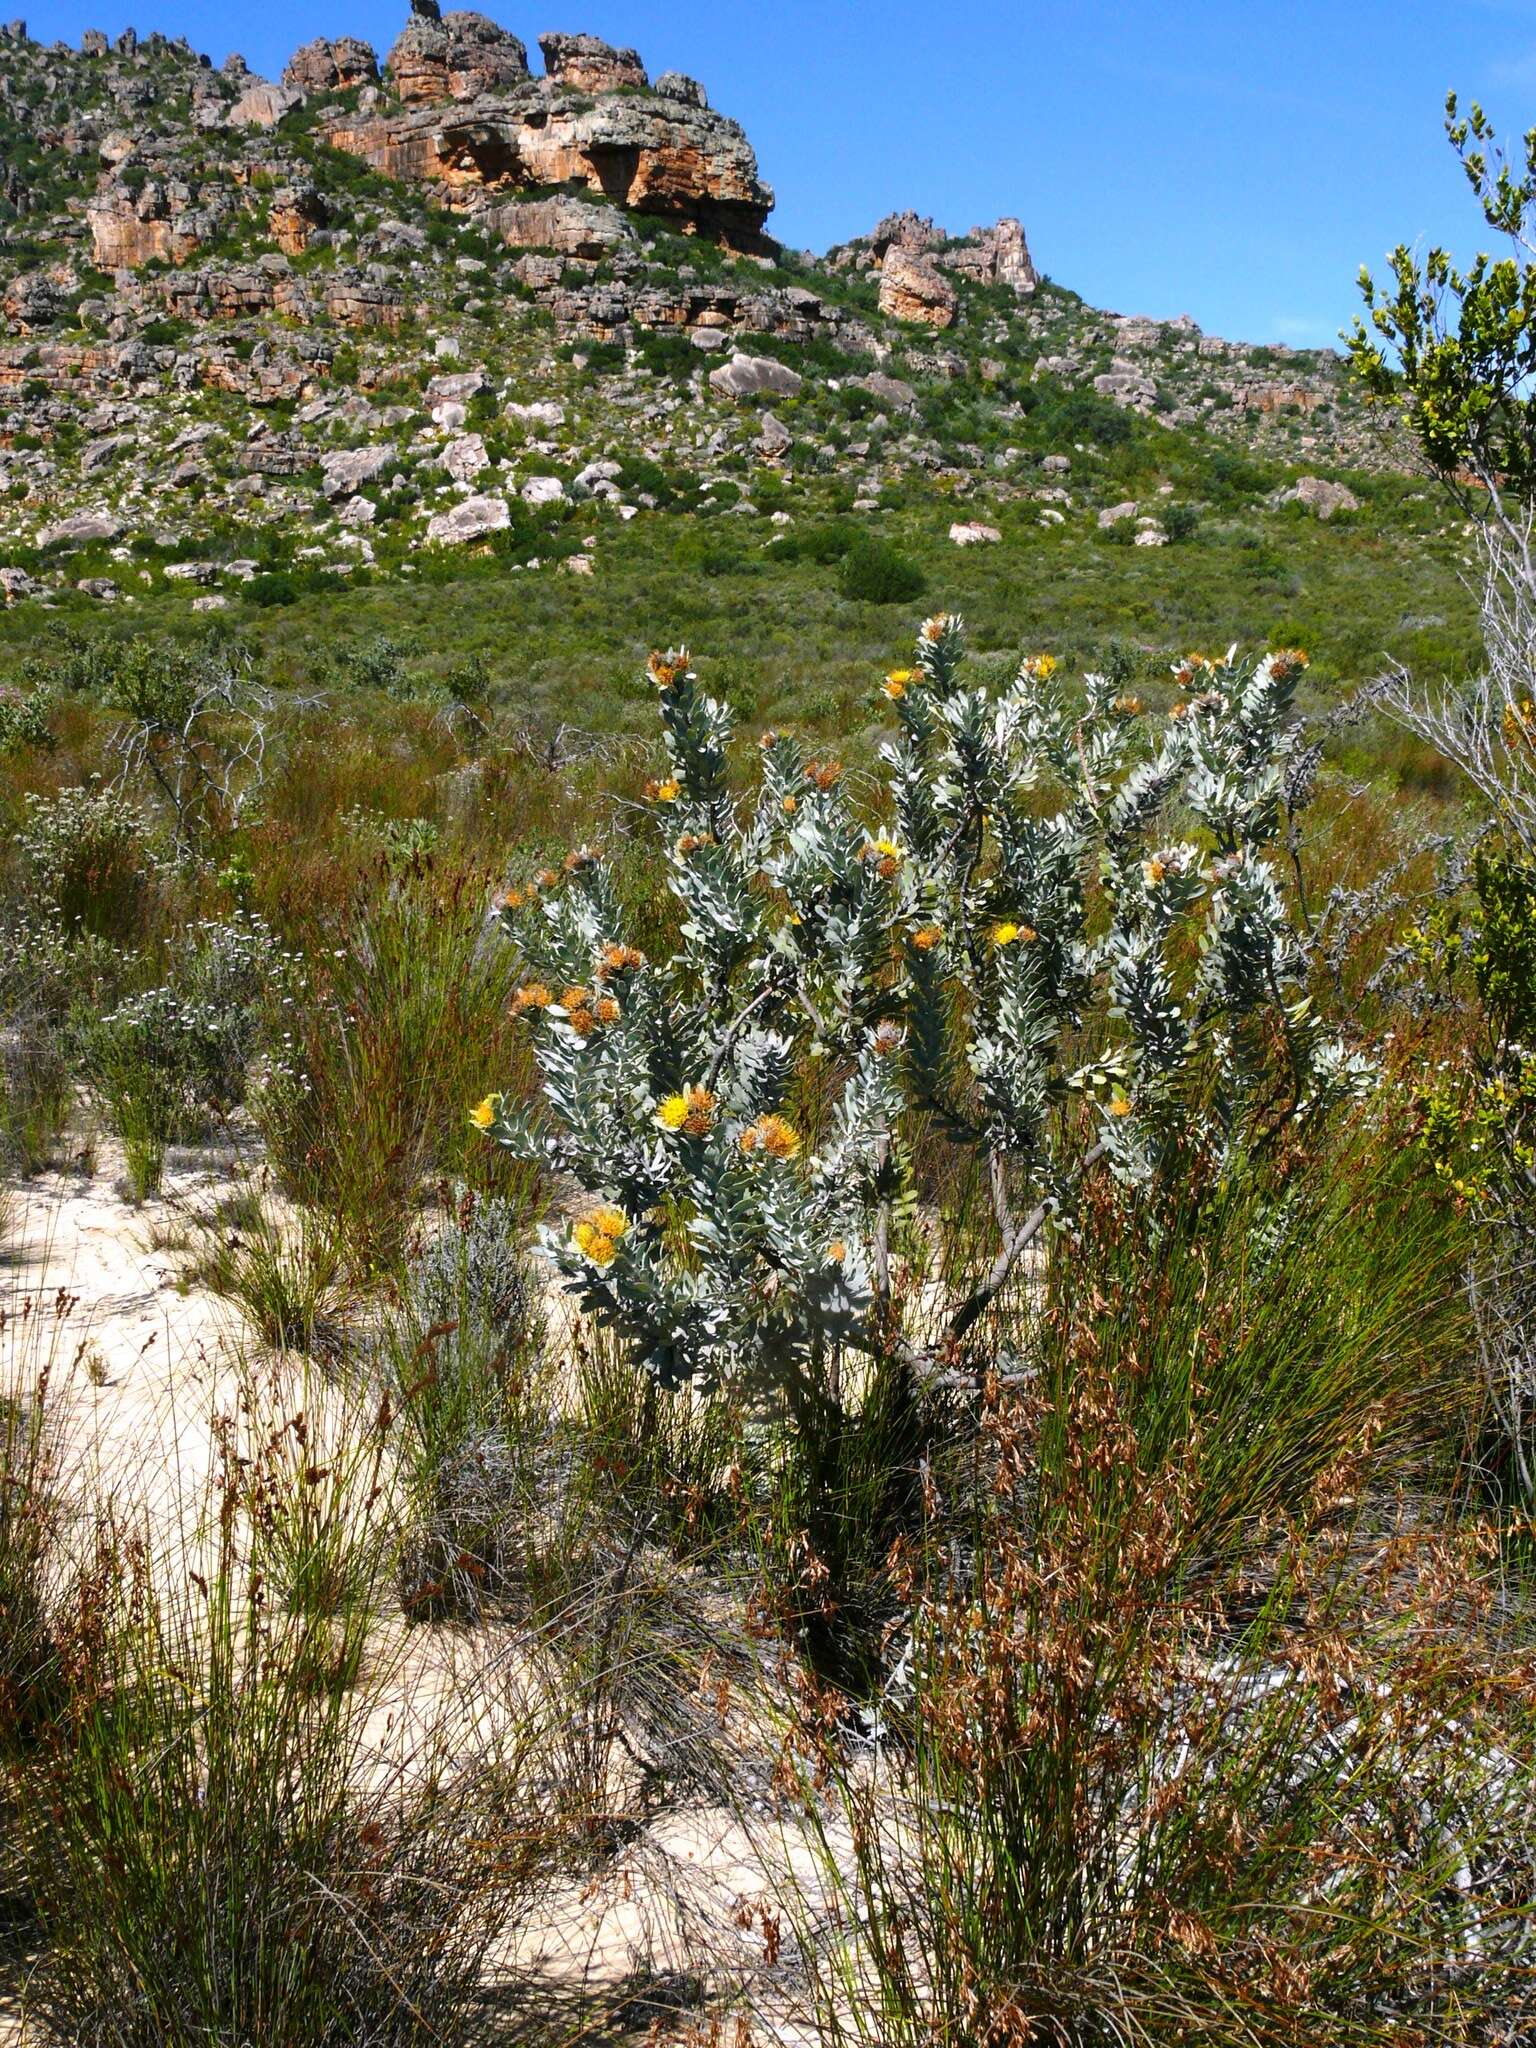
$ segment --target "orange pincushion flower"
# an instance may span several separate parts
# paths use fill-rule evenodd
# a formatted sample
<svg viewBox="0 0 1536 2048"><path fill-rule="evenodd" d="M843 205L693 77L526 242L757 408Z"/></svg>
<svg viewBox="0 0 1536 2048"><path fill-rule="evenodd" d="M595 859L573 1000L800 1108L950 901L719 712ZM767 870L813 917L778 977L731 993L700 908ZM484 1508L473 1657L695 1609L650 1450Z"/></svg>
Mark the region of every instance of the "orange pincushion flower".
<svg viewBox="0 0 1536 2048"><path fill-rule="evenodd" d="M536 886L546 889L555 887L561 879L557 870L547 867L539 871L535 878Z"/></svg>
<svg viewBox="0 0 1536 2048"><path fill-rule="evenodd" d="M602 951L597 969L597 977L601 982L627 972L638 972L645 964L645 955L640 949L622 943L609 943Z"/></svg>
<svg viewBox="0 0 1536 2048"><path fill-rule="evenodd" d="M532 983L519 988L513 996L510 1007L512 1016L521 1016L531 1011L541 1011L549 1008L553 1000L551 993L543 983Z"/></svg>
<svg viewBox="0 0 1536 2048"><path fill-rule="evenodd" d="M739 1141L739 1149L748 1156L760 1151L773 1159L786 1160L795 1157L800 1148L800 1137L792 1125L779 1114L767 1114L742 1131Z"/></svg>
<svg viewBox="0 0 1536 2048"><path fill-rule="evenodd" d="M797 799L791 794L785 796L782 801L782 811L788 815L793 815L798 807Z"/></svg>
<svg viewBox="0 0 1536 2048"><path fill-rule="evenodd" d="M602 1025L610 1025L616 1023L621 1016L620 1005L613 997L605 995L599 998L591 1008L596 1022Z"/></svg>
<svg viewBox="0 0 1536 2048"><path fill-rule="evenodd" d="M665 803L671 803L676 801L681 792L681 783L674 777L668 777L660 780L653 778L646 782L644 792L648 800Z"/></svg>
<svg viewBox="0 0 1536 2048"><path fill-rule="evenodd" d="M918 930L912 934L911 943L917 951L926 953L939 945L942 941L944 936L942 928L938 926L928 926Z"/></svg>
<svg viewBox="0 0 1536 2048"><path fill-rule="evenodd" d="M689 671L690 659L687 648L677 650L668 650L665 655L653 651L648 660L648 671L650 678L658 689L665 690L670 688Z"/></svg>

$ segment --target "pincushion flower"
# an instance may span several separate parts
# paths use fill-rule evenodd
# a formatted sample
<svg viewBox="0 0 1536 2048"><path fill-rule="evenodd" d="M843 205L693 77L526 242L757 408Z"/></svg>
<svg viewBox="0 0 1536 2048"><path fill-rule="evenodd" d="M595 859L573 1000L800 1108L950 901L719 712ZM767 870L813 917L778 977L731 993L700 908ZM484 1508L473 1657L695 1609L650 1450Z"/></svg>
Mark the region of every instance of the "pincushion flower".
<svg viewBox="0 0 1536 2048"><path fill-rule="evenodd" d="M785 1118L777 1114L767 1114L743 1130L738 1142L740 1151L747 1157L759 1152L771 1158L786 1160L796 1156L800 1148L800 1135Z"/></svg>
<svg viewBox="0 0 1536 2048"><path fill-rule="evenodd" d="M500 1117L504 1098L499 1092L488 1095L469 1112L470 1121L480 1130L485 1131L493 1127Z"/></svg>

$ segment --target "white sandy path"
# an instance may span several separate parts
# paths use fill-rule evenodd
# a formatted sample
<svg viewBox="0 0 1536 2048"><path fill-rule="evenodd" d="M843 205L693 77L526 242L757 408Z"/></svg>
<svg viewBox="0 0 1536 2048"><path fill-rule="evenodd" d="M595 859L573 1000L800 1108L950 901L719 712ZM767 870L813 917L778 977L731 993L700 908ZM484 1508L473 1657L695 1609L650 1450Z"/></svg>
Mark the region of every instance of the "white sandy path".
<svg viewBox="0 0 1536 2048"><path fill-rule="evenodd" d="M59 1434L63 1482L83 1552L105 1501L141 1527L146 1514L152 1546L166 1561L183 1557L201 1518L215 1461L214 1416L231 1414L258 1348L234 1306L180 1279L186 1257L165 1244L238 1187L250 1161L233 1148L172 1152L161 1193L138 1208L127 1201L113 1148L103 1140L96 1171L42 1174L13 1192L6 1247L0 1258L0 1368L6 1387L24 1391L48 1368L48 1406ZM767 1875L761 1845L724 1809L660 1815L596 1887L573 1883L548 1898L537 1920L508 1939L501 1965L540 1967L563 1988L619 1981L641 1968L750 1976L761 1942L735 1926L737 1910L764 1896ZM396 1657L393 1697L378 1707L380 1761L447 1710L470 1724L485 1707L483 1645L460 1632L406 1631L384 1619L380 1644ZM0 2004L0 2048L41 2048L17 2010ZM758 2037L798 2043L808 2038L798 2027L770 2021Z"/></svg>

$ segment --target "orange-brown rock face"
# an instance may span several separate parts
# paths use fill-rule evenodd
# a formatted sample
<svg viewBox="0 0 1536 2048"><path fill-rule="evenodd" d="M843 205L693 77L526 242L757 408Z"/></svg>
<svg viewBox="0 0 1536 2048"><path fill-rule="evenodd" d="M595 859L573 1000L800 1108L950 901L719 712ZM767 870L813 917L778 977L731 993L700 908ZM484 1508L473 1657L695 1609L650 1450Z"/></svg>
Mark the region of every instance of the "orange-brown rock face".
<svg viewBox="0 0 1536 2048"><path fill-rule="evenodd" d="M484 94L518 86L528 78L527 52L521 41L481 14L455 11L437 21L425 15L413 15L388 55L386 68L396 93L406 105L431 105L449 99L464 102Z"/></svg>
<svg viewBox="0 0 1536 2048"><path fill-rule="evenodd" d="M378 76L377 58L371 45L357 38L343 37L334 40L321 38L301 47L289 61L282 74L282 83L291 89L316 94L339 91L374 82Z"/></svg>
<svg viewBox="0 0 1536 2048"><path fill-rule="evenodd" d="M747 249L758 247L774 195L758 178L756 158L740 126L691 99L633 90L590 98L548 78L449 106L442 99L390 113L339 117L326 132L332 145L361 156L385 175L410 183L435 183L457 191L578 182L624 206L662 215ZM407 32L447 28L445 23L413 22Z"/></svg>
<svg viewBox="0 0 1536 2048"><path fill-rule="evenodd" d="M881 312L892 318L945 329L956 319L958 300L954 290L929 257L896 243L886 250L880 273L879 305Z"/></svg>
<svg viewBox="0 0 1536 2048"><path fill-rule="evenodd" d="M310 189L286 188L274 194L269 215L269 231L280 249L291 257L307 249L314 231L325 223L326 211L317 193Z"/></svg>
<svg viewBox="0 0 1536 2048"><path fill-rule="evenodd" d="M85 214L92 238L94 263L99 270L136 269L155 259L177 265L185 263L201 244L195 223L185 215L176 216L153 187L146 187L137 200L124 186L110 185L92 197Z"/></svg>

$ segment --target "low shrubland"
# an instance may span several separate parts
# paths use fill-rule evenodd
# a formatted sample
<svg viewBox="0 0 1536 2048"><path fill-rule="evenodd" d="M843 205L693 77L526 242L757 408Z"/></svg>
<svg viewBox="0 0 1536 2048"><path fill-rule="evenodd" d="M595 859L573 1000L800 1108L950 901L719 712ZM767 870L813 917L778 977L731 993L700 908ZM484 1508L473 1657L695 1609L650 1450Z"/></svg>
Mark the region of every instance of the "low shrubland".
<svg viewBox="0 0 1536 2048"><path fill-rule="evenodd" d="M605 645L584 698L556 697L551 667L517 699L497 655L460 667L401 621L332 654L316 689L213 645L156 675L152 648L65 654L47 734L5 755L0 1129L12 1184L110 1143L188 1285L237 1308L245 1367L211 1402L212 1469L172 1528L126 1495L92 1502L61 1445L80 1420L19 1301L0 1425L0 1681L6 1689L6 1884L35 2024L75 2041L547 2039L797 2022L828 2042L1497 2041L1528 2027L1532 1650L1520 1294L1495 1234L1520 1185L1531 900L1515 812L1482 826L1475 772L1403 694L1343 713L1298 649L1163 660L1104 644L1087 679L936 615L898 668L873 586L845 601L883 652L841 733L787 731L799 700L759 645L653 656L639 694ZM697 1907L665 1846L683 1824L738 1829L751 1874ZM542 1955L597 1898L642 1911L625 1971ZM834 583L870 549L836 517L779 545L783 573ZM1483 727L1505 787L1527 772L1520 696ZM228 768L218 802L189 811L174 761ZM167 1170L191 1143L226 1176L210 1190ZM209 686L209 722L175 753L166 708L196 710Z"/></svg>

